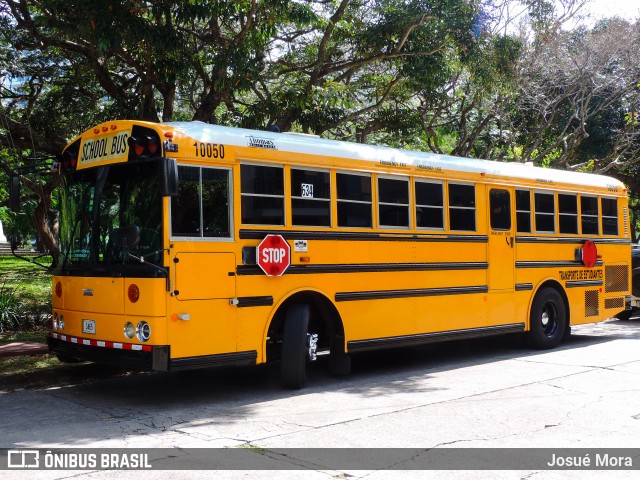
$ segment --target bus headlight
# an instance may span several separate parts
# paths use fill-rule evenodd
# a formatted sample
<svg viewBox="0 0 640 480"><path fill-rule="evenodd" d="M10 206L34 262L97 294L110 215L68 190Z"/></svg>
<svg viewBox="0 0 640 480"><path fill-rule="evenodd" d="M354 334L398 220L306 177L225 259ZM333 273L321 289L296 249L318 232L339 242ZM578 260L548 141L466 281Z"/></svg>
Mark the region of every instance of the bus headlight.
<svg viewBox="0 0 640 480"><path fill-rule="evenodd" d="M58 322L58 329L60 330L64 330L64 316L61 315Z"/></svg>
<svg viewBox="0 0 640 480"><path fill-rule="evenodd" d="M137 324L136 331L136 335L139 341L145 342L149 340L151 333L151 329L150 325L146 322L142 321Z"/></svg>
<svg viewBox="0 0 640 480"><path fill-rule="evenodd" d="M127 322L124 326L124 334L128 339L132 339L134 336L136 332L135 326L131 322Z"/></svg>
<svg viewBox="0 0 640 480"><path fill-rule="evenodd" d="M59 325L58 324L58 316L57 312L54 312L53 319L53 329L56 330L57 330Z"/></svg>

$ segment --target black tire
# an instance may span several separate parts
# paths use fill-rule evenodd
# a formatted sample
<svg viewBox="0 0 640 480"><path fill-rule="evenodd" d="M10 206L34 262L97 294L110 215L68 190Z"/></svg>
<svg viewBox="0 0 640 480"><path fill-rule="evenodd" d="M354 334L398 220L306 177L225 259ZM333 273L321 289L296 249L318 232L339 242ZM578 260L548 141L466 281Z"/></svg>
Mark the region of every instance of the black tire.
<svg viewBox="0 0 640 480"><path fill-rule="evenodd" d="M616 319L625 321L630 319L633 314L635 314L635 310L625 310L615 315Z"/></svg>
<svg viewBox="0 0 640 480"><path fill-rule="evenodd" d="M555 347L563 340L567 326L567 316L564 302L558 291L550 287L546 287L539 291L535 298L531 309L530 318L530 329L527 333L527 340L530 346L539 349L550 349Z"/></svg>
<svg viewBox="0 0 640 480"><path fill-rule="evenodd" d="M308 305L304 304L291 305L286 313L282 343L281 362L280 372L281 374L281 382L284 388L291 389L301 389L305 384L306 380L307 336L310 313Z"/></svg>
<svg viewBox="0 0 640 480"><path fill-rule="evenodd" d="M635 268L632 272L632 295L636 297L640 297L640 268Z"/></svg>

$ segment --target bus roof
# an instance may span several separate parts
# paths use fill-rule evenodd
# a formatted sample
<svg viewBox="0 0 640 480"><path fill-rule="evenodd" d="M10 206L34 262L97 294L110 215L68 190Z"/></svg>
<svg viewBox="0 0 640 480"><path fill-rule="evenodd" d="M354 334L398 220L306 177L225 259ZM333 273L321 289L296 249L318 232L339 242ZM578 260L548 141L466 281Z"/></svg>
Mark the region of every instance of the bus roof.
<svg viewBox="0 0 640 480"><path fill-rule="evenodd" d="M459 157L428 152L420 152L387 147L324 139L310 135L296 134L253 130L209 124L197 121L169 122L163 124L197 141L219 143L241 147L255 147L304 154L367 161L388 167L411 167L427 170L446 170L515 178L533 181L544 184L554 184L561 183L608 189L614 192L620 192L626 189L623 183L612 177L587 173L537 167L517 162L505 162Z"/></svg>

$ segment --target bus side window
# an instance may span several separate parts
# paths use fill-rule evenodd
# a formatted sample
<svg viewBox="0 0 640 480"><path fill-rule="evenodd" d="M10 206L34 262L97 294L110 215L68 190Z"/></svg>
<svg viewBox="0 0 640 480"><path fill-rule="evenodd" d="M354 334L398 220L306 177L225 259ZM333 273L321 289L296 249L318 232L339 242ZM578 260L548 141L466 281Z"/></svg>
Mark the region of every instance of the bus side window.
<svg viewBox="0 0 640 480"><path fill-rule="evenodd" d="M451 230L468 231L476 231L475 214L475 189L474 185L454 184L449 183L449 217Z"/></svg>
<svg viewBox="0 0 640 480"><path fill-rule="evenodd" d="M407 179L395 179L378 177L378 195L379 225L389 227L409 227L409 184Z"/></svg>
<svg viewBox="0 0 640 480"><path fill-rule="evenodd" d="M599 215L598 198L596 197L584 196L580 195L582 235L599 235Z"/></svg>
<svg viewBox="0 0 640 480"><path fill-rule="evenodd" d="M178 197L171 197L171 236L194 237L199 237L201 232L200 229L200 169L197 167L178 166L178 180L179 186Z"/></svg>
<svg viewBox="0 0 640 480"><path fill-rule="evenodd" d="M559 227L559 233L578 234L578 217L577 196L574 194L562 194L558 193Z"/></svg>
<svg viewBox="0 0 640 480"><path fill-rule="evenodd" d="M275 166L264 166L241 164L241 220L243 224L270 225L284 225L284 168Z"/></svg>
<svg viewBox="0 0 640 480"><path fill-rule="evenodd" d="M229 188L229 179L230 171L222 169L202 168L202 204L203 237L231 237L230 221Z"/></svg>
<svg viewBox="0 0 640 480"><path fill-rule="evenodd" d="M535 192L534 196L535 202L535 226L536 232L551 233L555 233L555 198L553 193L541 192Z"/></svg>
<svg viewBox="0 0 640 480"><path fill-rule="evenodd" d="M491 189L490 194L490 222L492 230L511 230L511 224L510 195L508 190L496 189Z"/></svg>
<svg viewBox="0 0 640 480"><path fill-rule="evenodd" d="M531 233L531 195L529 190L516 190L516 214L517 232L524 233Z"/></svg>
<svg viewBox="0 0 640 480"><path fill-rule="evenodd" d="M371 177L368 175L360 175L341 173L337 173L338 221L338 226L345 227L351 227L372 228L372 198Z"/></svg>
<svg viewBox="0 0 640 480"><path fill-rule="evenodd" d="M292 220L293 225L300 226L322 226L329 227L331 224L331 208L330 200L331 196L330 185L330 176L328 171L318 171L297 169L291 168L291 186Z"/></svg>
<svg viewBox="0 0 640 480"><path fill-rule="evenodd" d="M229 182L229 170L221 169L179 166L178 170L179 188L178 197L171 197L171 235L177 237L201 238L206 237L230 237Z"/></svg>
<svg viewBox="0 0 640 480"><path fill-rule="evenodd" d="M442 230L444 227L444 215L443 182L429 182L416 179L415 184L416 206L416 218L417 228L438 229Z"/></svg>
<svg viewBox="0 0 640 480"><path fill-rule="evenodd" d="M617 199L603 198L601 199L602 209L602 233L605 235L618 235L618 218Z"/></svg>

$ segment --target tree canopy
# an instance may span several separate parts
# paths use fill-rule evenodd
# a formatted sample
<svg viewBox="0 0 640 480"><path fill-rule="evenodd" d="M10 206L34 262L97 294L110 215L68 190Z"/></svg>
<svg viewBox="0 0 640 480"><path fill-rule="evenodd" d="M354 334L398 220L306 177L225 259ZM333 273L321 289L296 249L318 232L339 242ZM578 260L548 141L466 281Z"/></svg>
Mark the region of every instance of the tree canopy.
<svg viewBox="0 0 640 480"><path fill-rule="evenodd" d="M636 197L640 192L637 179L640 52L637 48L640 23L627 19L606 19L591 27L571 26L589 0L269 0L112 0L0 0L0 149L0 169L5 172L58 152L71 137L102 121L120 117L155 121L192 120L261 129L271 126L341 139L507 161L532 161L542 166L606 173L624 181ZM35 184L30 186L36 199L45 199ZM54 175L45 184L47 192L56 185Z"/></svg>

